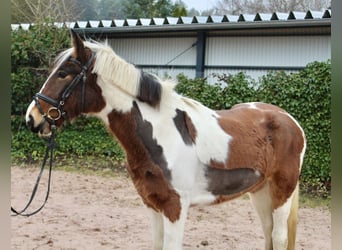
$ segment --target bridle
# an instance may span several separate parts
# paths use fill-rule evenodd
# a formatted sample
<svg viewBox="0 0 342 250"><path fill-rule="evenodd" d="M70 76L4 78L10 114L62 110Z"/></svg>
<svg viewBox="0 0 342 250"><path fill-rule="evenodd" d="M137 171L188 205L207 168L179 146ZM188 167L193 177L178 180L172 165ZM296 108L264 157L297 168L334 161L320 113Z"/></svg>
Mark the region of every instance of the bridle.
<svg viewBox="0 0 342 250"><path fill-rule="evenodd" d="M78 60L72 57L71 56L68 60L73 62L77 64L81 69L81 73L77 74L70 84L66 87L61 96L60 100L56 100L52 98L41 93L36 93L33 98L38 109L44 119L52 125L58 120L62 117L67 121L67 114L63 109L65 102L79 83L82 83L81 107L81 112L84 112L85 95L86 79L88 71L94 60L94 54L92 51L91 58L84 65ZM40 99L49 104L52 105L47 112L44 112L38 100Z"/></svg>
<svg viewBox="0 0 342 250"><path fill-rule="evenodd" d="M56 133L56 121L62 117L67 120L67 115L64 109L63 109L65 102L77 85L81 82L82 84L82 101L81 112L84 112L85 92L86 83L86 79L88 71L94 60L94 53L92 53L90 58L84 66L80 61L74 58L70 57L68 60L73 62L79 65L81 69L81 72L75 76L73 80L63 92L59 101L52 98L41 93L37 93L33 98L40 112L46 121L50 124L51 128L51 134L48 140L45 154L41 169L33 189L29 200L26 206L20 211L18 211L11 206L12 216L17 216L19 215L28 217L37 213L44 207L49 197L50 189L52 167L53 151L56 144L55 141ZM41 177L45 168L46 162L50 156L49 165L49 174L48 178L47 191L44 202L39 208L34 211L29 213L25 213L27 209L30 205L34 198L40 182ZM43 110L39 103L39 99L52 105L45 114Z"/></svg>

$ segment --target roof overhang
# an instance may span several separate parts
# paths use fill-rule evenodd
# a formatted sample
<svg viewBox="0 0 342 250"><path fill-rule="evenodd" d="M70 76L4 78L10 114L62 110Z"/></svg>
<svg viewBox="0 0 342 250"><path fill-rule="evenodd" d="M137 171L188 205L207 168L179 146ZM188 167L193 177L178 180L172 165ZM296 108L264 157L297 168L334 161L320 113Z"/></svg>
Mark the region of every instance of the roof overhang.
<svg viewBox="0 0 342 250"><path fill-rule="evenodd" d="M319 19L315 20L286 20L264 21L242 22L209 23L185 24L175 24L140 26L105 27L87 28L75 28L74 30L89 37L105 38L126 37L154 37L195 36L199 32L206 32L208 36L221 36L232 35L236 36L285 35L331 35L331 19Z"/></svg>

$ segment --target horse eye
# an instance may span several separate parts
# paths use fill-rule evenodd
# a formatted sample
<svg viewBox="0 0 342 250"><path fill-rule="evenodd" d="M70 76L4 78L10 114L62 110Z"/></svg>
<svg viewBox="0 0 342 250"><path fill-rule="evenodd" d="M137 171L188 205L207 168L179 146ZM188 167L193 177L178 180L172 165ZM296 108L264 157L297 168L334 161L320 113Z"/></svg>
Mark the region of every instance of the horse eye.
<svg viewBox="0 0 342 250"><path fill-rule="evenodd" d="M60 78L64 79L68 74L64 71L58 71L57 74L58 78Z"/></svg>

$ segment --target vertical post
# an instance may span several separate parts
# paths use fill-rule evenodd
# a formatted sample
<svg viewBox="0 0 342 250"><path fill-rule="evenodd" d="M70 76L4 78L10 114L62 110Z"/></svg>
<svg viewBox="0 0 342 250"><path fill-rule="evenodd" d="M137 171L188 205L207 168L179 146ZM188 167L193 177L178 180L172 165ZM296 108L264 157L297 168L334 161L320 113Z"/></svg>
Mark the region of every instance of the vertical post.
<svg viewBox="0 0 342 250"><path fill-rule="evenodd" d="M199 78L204 77L205 55L205 48L206 36L204 31L200 31L197 33L197 37L196 56L196 78Z"/></svg>

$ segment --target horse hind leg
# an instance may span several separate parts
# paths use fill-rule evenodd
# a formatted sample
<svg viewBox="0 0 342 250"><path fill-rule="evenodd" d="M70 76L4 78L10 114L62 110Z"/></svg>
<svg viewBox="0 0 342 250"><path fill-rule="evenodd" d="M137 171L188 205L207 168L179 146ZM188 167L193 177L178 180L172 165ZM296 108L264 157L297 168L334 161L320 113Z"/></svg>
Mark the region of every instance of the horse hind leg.
<svg viewBox="0 0 342 250"><path fill-rule="evenodd" d="M272 234L274 249L281 249L294 250L295 248L296 231L297 225L298 196L299 190L299 185L298 182L296 187L289 199L281 206L274 210L273 216L274 226Z"/></svg>
<svg viewBox="0 0 342 250"><path fill-rule="evenodd" d="M257 211L261 222L264 234L265 240L265 250L279 250L277 249L286 250L291 250L295 249L295 245L297 222L298 196L299 186L298 184L289 199L284 204L273 211L273 207L272 196L270 190L270 186L267 182L262 188L255 192L250 194L251 199L253 204Z"/></svg>
<svg viewBox="0 0 342 250"><path fill-rule="evenodd" d="M299 184L298 182L295 190L293 193L292 198L292 202L290 214L288 220L288 250L294 250L295 248L296 237L297 229L298 216L297 215L298 208L299 192Z"/></svg>
<svg viewBox="0 0 342 250"><path fill-rule="evenodd" d="M273 228L272 232L273 250L294 250L295 248L296 231L297 225L297 220L298 198L299 186L297 182L297 186L291 195L286 202L277 208L273 212Z"/></svg>

